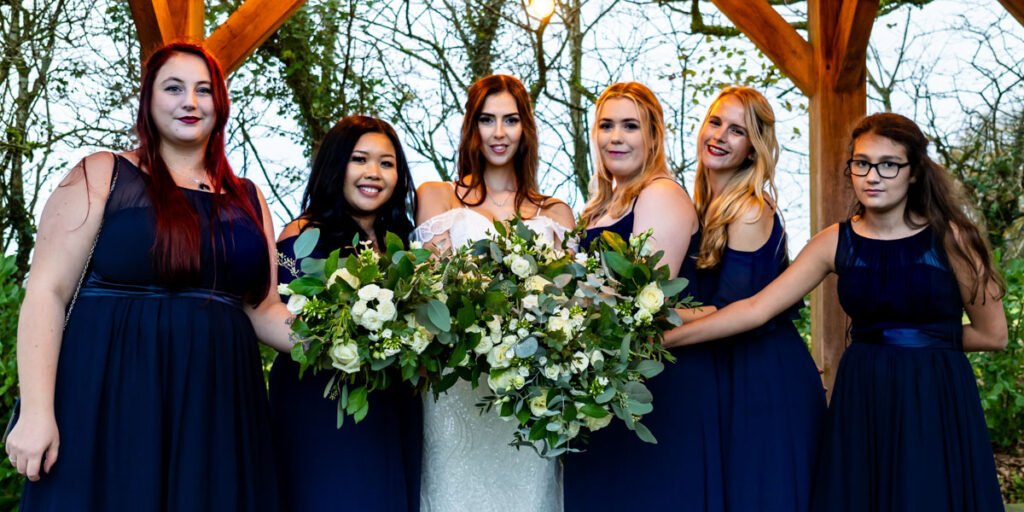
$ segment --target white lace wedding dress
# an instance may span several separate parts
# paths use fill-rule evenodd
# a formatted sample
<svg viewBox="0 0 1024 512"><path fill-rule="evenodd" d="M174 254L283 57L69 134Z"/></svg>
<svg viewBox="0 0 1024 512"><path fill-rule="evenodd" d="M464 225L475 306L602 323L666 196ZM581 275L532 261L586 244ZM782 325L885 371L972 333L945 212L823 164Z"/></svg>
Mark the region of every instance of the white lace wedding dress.
<svg viewBox="0 0 1024 512"><path fill-rule="evenodd" d="M424 448L422 464L421 512L562 512L562 479L559 461L543 459L528 448L517 449L508 445L513 439L514 425L492 412L481 415L476 403L490 391L484 378L475 390L466 381L460 381L435 401L429 393L424 401ZM447 232L453 246L458 247L485 237L494 224L481 214L468 208L457 208L433 217L416 228L414 239L424 242ZM561 238L567 230L550 218L539 215L523 222L542 237L552 241Z"/></svg>

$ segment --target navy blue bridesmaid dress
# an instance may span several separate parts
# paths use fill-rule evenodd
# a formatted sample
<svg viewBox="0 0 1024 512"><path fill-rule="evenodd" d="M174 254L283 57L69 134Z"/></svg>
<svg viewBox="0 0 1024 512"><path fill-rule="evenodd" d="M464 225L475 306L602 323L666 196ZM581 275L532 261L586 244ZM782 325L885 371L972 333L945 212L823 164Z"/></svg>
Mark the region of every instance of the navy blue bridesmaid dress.
<svg viewBox="0 0 1024 512"><path fill-rule="evenodd" d="M717 372L727 510L796 512L809 510L814 467L826 407L825 394L818 372L804 341L793 324L799 313L799 303L757 329L723 339L711 341ZM774 215L772 231L767 242L759 249L748 252L725 248L721 262L717 267L717 286L710 303L720 309L731 303L754 295L776 278L788 265L785 230L778 215Z"/></svg>
<svg viewBox="0 0 1024 512"><path fill-rule="evenodd" d="M337 406L335 401L324 398L324 391L332 372L322 372L316 375L309 370L299 380L299 365L287 354L278 354L270 373L269 386L273 428L284 509L293 512L314 511L419 512L420 463L422 448L422 399L407 386L395 385L390 389L371 393L369 414L358 424L348 417L341 429L336 428ZM294 259L294 236L278 242L278 253ZM279 266L279 282L287 283L295 278L288 269ZM318 246L311 256L325 258L331 249Z"/></svg>
<svg viewBox="0 0 1024 512"><path fill-rule="evenodd" d="M58 360L54 407L61 441L59 456L50 473L24 486L20 511L279 511L270 432L269 410L256 337L241 298L260 294L270 267L263 229L237 208L221 208L213 238L209 220L215 197L208 192L180 189L200 219L201 273L186 289L160 286L151 251L155 238L155 219L146 188L147 177L125 158L116 157L117 186L105 205L103 226L95 250L88 279L82 287L65 330ZM249 199L259 212L255 187L245 180Z"/></svg>
<svg viewBox="0 0 1024 512"><path fill-rule="evenodd" d="M666 365L664 372L649 380L647 385L654 397L654 410L642 420L657 439L659 444L649 444L640 440L617 419L607 427L591 434L586 452L567 454L564 459L565 510L587 512L599 510L665 510L704 512L724 510L723 475L716 372L710 345L704 344L672 349L678 362ZM682 295L693 295L697 301L708 304L711 282L695 268L696 249L701 245L699 231L691 240L680 274L691 281ZM611 226L589 229L581 245L584 250L607 229L628 240L634 228L632 210Z"/></svg>
<svg viewBox="0 0 1024 512"><path fill-rule="evenodd" d="M846 348L837 371L823 442L814 499L815 511L889 511L970 512L1003 510L990 443L973 371L962 349L963 306L957 282L940 242L929 228L905 238L893 240L870 239L857 234L849 222L840 223L836 259L839 300L853 323L850 332L851 345Z"/></svg>

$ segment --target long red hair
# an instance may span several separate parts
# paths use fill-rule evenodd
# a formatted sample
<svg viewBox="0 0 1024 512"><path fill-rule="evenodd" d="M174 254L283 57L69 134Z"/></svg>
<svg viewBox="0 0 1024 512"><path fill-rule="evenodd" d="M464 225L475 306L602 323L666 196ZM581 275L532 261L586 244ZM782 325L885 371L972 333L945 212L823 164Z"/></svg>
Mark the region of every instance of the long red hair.
<svg viewBox="0 0 1024 512"><path fill-rule="evenodd" d="M223 71L216 59L200 45L176 41L155 51L144 66L136 128L139 144L137 151L139 167L148 173L148 193L154 208L156 221L156 239L152 250L157 270L167 285L182 286L197 282L200 268L200 228L198 215L188 202L183 191L177 186L160 153L160 136L151 111L156 76L160 69L174 54L185 54L197 56L205 62L211 77L210 84L216 119L204 153L204 165L213 189L213 203L211 223L211 238L216 228L219 212L226 207L237 207L253 220L257 226L262 226L262 218L250 200L241 180L234 173L225 155L225 127L230 111L230 103Z"/></svg>

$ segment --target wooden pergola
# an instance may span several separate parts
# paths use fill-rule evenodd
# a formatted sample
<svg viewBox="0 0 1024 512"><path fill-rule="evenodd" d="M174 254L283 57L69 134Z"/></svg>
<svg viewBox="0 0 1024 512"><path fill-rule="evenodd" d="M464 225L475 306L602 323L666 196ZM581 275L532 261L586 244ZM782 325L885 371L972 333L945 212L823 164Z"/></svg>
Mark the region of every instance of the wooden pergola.
<svg viewBox="0 0 1024 512"><path fill-rule="evenodd" d="M711 0L810 100L809 134L810 138L811 229L814 233L846 217L851 199L846 179L841 172L847 153L847 138L853 123L866 114L866 50L880 0L808 0L808 39L804 39L766 0ZM205 0L129 0L144 57L163 44L178 40L203 42L230 74L235 70L303 4L306 0L247 0L221 25L206 36L204 24ZM812 328L813 354L830 389L836 367L845 345L846 317L838 303L833 275L812 296ZM1024 0L998 0L1018 21L1024 24Z"/></svg>

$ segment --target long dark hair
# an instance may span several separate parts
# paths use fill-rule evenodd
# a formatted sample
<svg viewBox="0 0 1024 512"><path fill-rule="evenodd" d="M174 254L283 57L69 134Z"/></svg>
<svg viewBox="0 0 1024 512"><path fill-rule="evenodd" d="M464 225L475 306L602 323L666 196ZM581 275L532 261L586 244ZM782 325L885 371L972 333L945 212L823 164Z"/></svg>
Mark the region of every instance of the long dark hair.
<svg viewBox="0 0 1024 512"><path fill-rule="evenodd" d="M979 229L965 214L965 202L956 190L947 170L930 158L927 151L929 141L917 125L907 117L893 113L879 113L865 117L853 129L850 142L851 156L857 139L866 134L874 134L888 139L904 147L910 164L911 180L908 190L904 221L909 227L918 228L928 225L943 243L946 253L962 261L971 273L971 290L972 304L978 294L979 286L983 291L990 281L996 284L995 298L1001 297L1005 291L1005 284L994 268L990 249ZM856 215L864 215L865 206L857 200L852 211ZM916 223L913 218L915 214L925 219L925 223Z"/></svg>
<svg viewBox="0 0 1024 512"><path fill-rule="evenodd" d="M363 135L369 133L379 133L385 135L394 146L398 179L392 196L377 210L374 221L374 229L379 247L384 247L384 238L387 230L407 241L413 229L409 214L415 207L415 193L411 175L405 154L396 132L390 124L380 119L364 116L348 116L337 122L325 136L314 157L309 181L302 198L302 212L299 217L307 222L303 229L314 227L321 229L320 243L330 247L349 247L354 236L358 234L362 241L369 239L353 218L354 209L344 197L344 185L347 168L356 144Z"/></svg>
<svg viewBox="0 0 1024 512"><path fill-rule="evenodd" d="M200 262L200 228L198 215L188 202L184 193L176 184L159 152L160 134L152 116L151 107L157 74L170 58L177 54L192 55L204 60L211 77L210 85L216 119L204 152L204 165L213 190L211 220L211 229L216 229L219 212L222 208L233 207L239 209L257 225L262 227L262 218L250 200L242 180L235 175L226 157L224 129L230 112L230 103L223 71L215 58L200 45L179 42L169 44L155 51L145 64L135 127L139 141L137 152L140 168L147 172L147 191L154 208L156 225L156 238L153 249L155 265L163 281L176 287L198 281ZM254 294L248 300L258 302L266 294L269 280L261 287L254 287Z"/></svg>
<svg viewBox="0 0 1024 512"><path fill-rule="evenodd" d="M468 206L481 205L486 198L487 191L483 179L486 161L483 151L483 144L478 127L478 121L487 97L503 92L508 92L515 100L523 131L516 152L513 156L513 166L516 183L516 192L515 203L517 207L526 200L540 207L547 198L539 192L536 175L539 165L539 147L536 124L529 94L519 79L508 75L491 75L478 80L469 88L461 131L461 141L458 153L458 182L469 190L458 199ZM474 203L467 203L465 199L473 189L479 189L479 200Z"/></svg>

